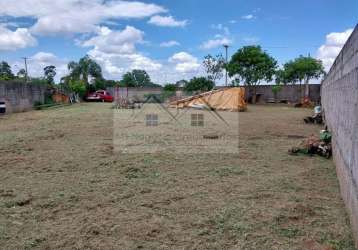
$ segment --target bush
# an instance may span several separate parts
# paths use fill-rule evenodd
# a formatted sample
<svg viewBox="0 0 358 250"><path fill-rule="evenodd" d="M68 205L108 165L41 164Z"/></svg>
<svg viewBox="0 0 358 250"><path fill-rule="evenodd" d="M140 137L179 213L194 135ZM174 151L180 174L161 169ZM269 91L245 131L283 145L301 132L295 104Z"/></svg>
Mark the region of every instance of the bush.
<svg viewBox="0 0 358 250"><path fill-rule="evenodd" d="M276 85L272 86L272 91L276 96L282 89L282 85Z"/></svg>
<svg viewBox="0 0 358 250"><path fill-rule="evenodd" d="M163 89L164 91L169 92L175 92L177 87L175 84L166 84Z"/></svg>
<svg viewBox="0 0 358 250"><path fill-rule="evenodd" d="M208 91L212 90L215 86L215 83L212 81L204 77L194 77L194 78L189 81L189 82L185 84L184 89L186 92L203 91Z"/></svg>
<svg viewBox="0 0 358 250"><path fill-rule="evenodd" d="M69 86L72 91L76 93L82 98L85 96L86 92L86 87L84 82L80 80L72 80L69 82Z"/></svg>

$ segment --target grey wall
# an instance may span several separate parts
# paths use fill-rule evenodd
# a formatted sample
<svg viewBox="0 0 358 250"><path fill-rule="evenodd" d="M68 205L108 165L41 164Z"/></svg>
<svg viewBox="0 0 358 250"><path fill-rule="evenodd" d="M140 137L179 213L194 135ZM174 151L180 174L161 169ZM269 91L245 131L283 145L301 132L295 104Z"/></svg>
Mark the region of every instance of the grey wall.
<svg viewBox="0 0 358 250"><path fill-rule="evenodd" d="M278 94L277 98L282 100L284 99L290 102L295 103L300 101L300 85L286 85L288 86L283 86L282 90ZM128 88L128 97L131 99L136 98L140 100L145 100L145 95L150 94L159 94L162 92L162 88ZM257 93L262 95L260 99L261 102L265 102L269 99L274 97L272 90L272 85L261 85L257 87ZM320 84L309 84L310 94L310 99L315 102L320 100ZM106 88L111 93L113 97L121 96L125 97L127 92L126 93L126 88L119 88L119 92L116 92L116 88ZM251 95L249 89L250 88L246 88L249 98Z"/></svg>
<svg viewBox="0 0 358 250"><path fill-rule="evenodd" d="M296 103L300 102L301 96L300 84L296 85L290 85L282 86L282 90L277 94L277 99L282 100L286 100L292 103ZM272 91L272 86L274 85L259 85L256 90L257 94L261 94L260 100L258 100L262 103L266 102L270 99L274 99L274 95ZM320 84L310 84L309 87L309 97L311 101L316 102L320 101ZM249 98L254 94L250 92L250 88L246 87L246 92ZM304 93L304 87L302 84L302 93Z"/></svg>
<svg viewBox="0 0 358 250"><path fill-rule="evenodd" d="M140 101L145 101L146 99L146 97L145 96L149 94L161 94L162 90L162 88L128 88L128 98L132 100L135 99L142 100ZM107 91L110 92L112 96L116 99L119 97L120 98L126 98L127 94L127 88L107 88Z"/></svg>
<svg viewBox="0 0 358 250"><path fill-rule="evenodd" d="M328 127L333 132L333 140L334 158L340 183L342 195L349 212L353 229L357 247L358 247L358 25L340 53L326 78L322 84L322 102Z"/></svg>
<svg viewBox="0 0 358 250"><path fill-rule="evenodd" d="M7 111L6 113L19 112L27 111L32 109L35 102L44 102L46 87L39 85L26 84L21 82L12 81L10 82L0 82L0 101L5 101L6 105Z"/></svg>

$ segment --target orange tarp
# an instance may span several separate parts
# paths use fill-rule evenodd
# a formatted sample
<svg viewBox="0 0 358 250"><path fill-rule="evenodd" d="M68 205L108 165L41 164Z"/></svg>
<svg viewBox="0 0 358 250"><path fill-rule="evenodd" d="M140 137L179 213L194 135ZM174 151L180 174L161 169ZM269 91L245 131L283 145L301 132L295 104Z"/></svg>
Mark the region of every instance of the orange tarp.
<svg viewBox="0 0 358 250"><path fill-rule="evenodd" d="M169 106L179 108L184 108L200 106L206 106L211 109L229 111L245 111L247 107L245 100L245 89L240 87L233 87L235 88L230 88L210 91L202 94L182 99L182 100L172 102Z"/></svg>

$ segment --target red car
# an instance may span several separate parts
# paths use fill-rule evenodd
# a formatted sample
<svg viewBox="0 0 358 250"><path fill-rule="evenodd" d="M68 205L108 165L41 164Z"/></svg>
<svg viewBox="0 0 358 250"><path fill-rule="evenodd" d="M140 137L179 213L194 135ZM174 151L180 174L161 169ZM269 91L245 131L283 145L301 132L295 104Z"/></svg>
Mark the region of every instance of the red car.
<svg viewBox="0 0 358 250"><path fill-rule="evenodd" d="M91 93L86 96L86 100L89 101L94 101L109 102L113 102L114 99L108 91L102 90L98 90L97 92Z"/></svg>

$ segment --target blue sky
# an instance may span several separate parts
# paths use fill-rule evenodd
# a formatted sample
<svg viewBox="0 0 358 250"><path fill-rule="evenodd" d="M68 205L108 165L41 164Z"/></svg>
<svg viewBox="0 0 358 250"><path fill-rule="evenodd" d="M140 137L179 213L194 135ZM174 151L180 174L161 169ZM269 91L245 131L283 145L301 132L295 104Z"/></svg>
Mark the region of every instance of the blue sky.
<svg viewBox="0 0 358 250"><path fill-rule="evenodd" d="M357 23L358 0L311 0L291 1L275 0L269 1L249 0L185 0L177 1L171 0L113 1L93 0L64 0L60 1L38 0L24 0L19 4L12 0L0 0L0 59L10 62L15 72L24 66L21 57L25 56L29 57L29 71L32 76L41 76L42 68L48 64L52 64L58 67L58 79L66 73L66 64L71 60L76 60L87 54L100 63L107 78L119 80L126 71L136 68L146 69L155 81L161 83L188 78L202 74L201 61L205 55L223 53L222 44L230 44L230 55L243 45L259 44L280 62L281 64L300 55L311 55L324 61L325 68L329 68L339 51Z"/></svg>

